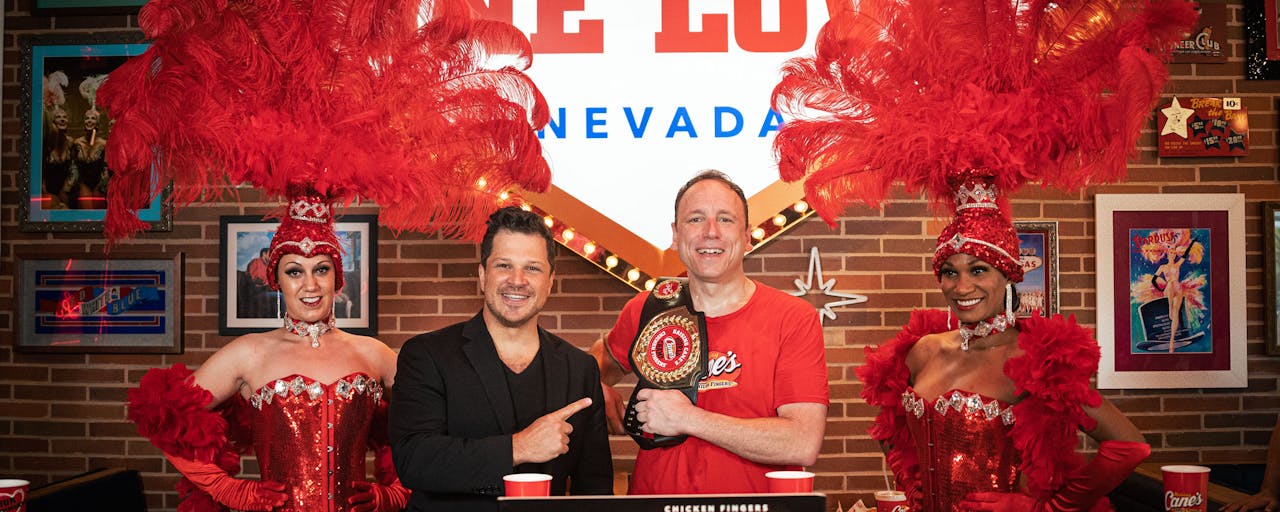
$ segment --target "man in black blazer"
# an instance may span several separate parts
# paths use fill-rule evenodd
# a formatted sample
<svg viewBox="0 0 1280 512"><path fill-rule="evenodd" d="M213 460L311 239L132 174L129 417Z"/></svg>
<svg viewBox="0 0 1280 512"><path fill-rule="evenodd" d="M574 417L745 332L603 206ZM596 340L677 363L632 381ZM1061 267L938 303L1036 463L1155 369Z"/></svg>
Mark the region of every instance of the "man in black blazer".
<svg viewBox="0 0 1280 512"><path fill-rule="evenodd" d="M552 475L551 494L612 494L613 475L597 364L590 355L537 326L537 318L550 292L554 276L555 242L539 216L510 206L493 213L482 242L479 275L485 306L470 320L407 340L399 355L395 392L391 405L389 427L393 459L402 483L413 491L408 510L493 511L504 490L502 476L513 473L544 473Z"/></svg>

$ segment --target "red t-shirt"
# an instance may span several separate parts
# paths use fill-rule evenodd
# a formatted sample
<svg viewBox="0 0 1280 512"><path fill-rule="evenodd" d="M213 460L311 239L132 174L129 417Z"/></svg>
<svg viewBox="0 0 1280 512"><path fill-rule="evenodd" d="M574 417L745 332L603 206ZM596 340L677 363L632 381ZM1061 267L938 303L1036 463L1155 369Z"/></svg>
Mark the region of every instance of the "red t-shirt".
<svg viewBox="0 0 1280 512"><path fill-rule="evenodd" d="M730 314L706 319L711 374L700 383L697 406L709 411L740 418L777 417L777 407L790 403L819 403L828 406L829 394L823 336L818 314L809 303L757 282L755 292L744 307ZM631 494L761 493L769 491L765 472L798 468L754 463L701 439L691 437L678 446L639 451L630 489ZM638 329L640 312L648 292L638 295L627 303L607 338L609 351L627 372L632 370L627 354Z"/></svg>

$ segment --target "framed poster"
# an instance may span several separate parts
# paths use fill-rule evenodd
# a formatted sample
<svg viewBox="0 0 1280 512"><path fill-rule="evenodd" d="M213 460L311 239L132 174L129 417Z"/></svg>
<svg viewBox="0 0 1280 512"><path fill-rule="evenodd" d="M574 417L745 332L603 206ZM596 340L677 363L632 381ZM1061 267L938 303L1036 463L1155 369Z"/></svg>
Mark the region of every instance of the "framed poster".
<svg viewBox="0 0 1280 512"><path fill-rule="evenodd" d="M1264 243L1265 277L1264 283L1266 312L1265 316L1267 331L1266 339L1267 353L1273 355L1280 355L1280 299L1280 272L1277 267L1280 263L1277 253L1280 249L1280 203L1274 202L1264 203L1263 222L1261 232Z"/></svg>
<svg viewBox="0 0 1280 512"><path fill-rule="evenodd" d="M183 253L126 254L117 251L105 256L100 253L41 248L16 251L15 278L17 304L15 350L22 352L87 353L181 353L183 328Z"/></svg>
<svg viewBox="0 0 1280 512"><path fill-rule="evenodd" d="M137 14L140 8L148 0L32 0L33 9L37 15L47 16L52 15L92 15L115 14Z"/></svg>
<svg viewBox="0 0 1280 512"><path fill-rule="evenodd" d="M1023 281L1015 285L1020 304L1017 313L1017 317L1028 317L1037 312L1046 317L1059 312L1058 291L1058 255L1057 222L1028 222L1018 221L1013 223L1018 235L1020 247L1019 257L1024 271Z"/></svg>
<svg viewBox="0 0 1280 512"><path fill-rule="evenodd" d="M1097 247L1098 339L1102 352L1097 387L1107 389L1158 388L1234 388L1247 386L1244 278L1243 194L1194 194L1118 195L1098 194L1097 199Z"/></svg>
<svg viewBox="0 0 1280 512"><path fill-rule="evenodd" d="M96 91L108 74L131 57L142 53L148 46L137 32L121 33L23 35L20 39L22 62L20 81L22 97L18 108L23 134L20 150L23 161L18 178L20 229L24 231L102 231L107 193L111 175L104 159L112 120L97 108ZM150 225L151 230L171 230L171 211L159 193L151 202L139 211L139 217Z"/></svg>
<svg viewBox="0 0 1280 512"><path fill-rule="evenodd" d="M279 222L255 216L223 216L220 220L220 295L219 333L223 335L238 335L280 328L282 309L280 294L267 284L266 254ZM335 230L342 245L344 288L337 291L334 306L337 327L352 333L373 336L377 334L377 282L376 278L377 220L376 215L348 215L335 222Z"/></svg>

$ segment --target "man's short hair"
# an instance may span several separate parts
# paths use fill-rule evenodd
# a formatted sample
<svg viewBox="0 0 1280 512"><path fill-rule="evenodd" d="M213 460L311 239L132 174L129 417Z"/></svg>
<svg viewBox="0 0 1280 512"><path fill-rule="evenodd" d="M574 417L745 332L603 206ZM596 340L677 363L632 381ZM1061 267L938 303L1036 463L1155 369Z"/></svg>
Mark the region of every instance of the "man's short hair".
<svg viewBox="0 0 1280 512"><path fill-rule="evenodd" d="M493 250L493 241L497 233L504 230L516 233L539 235L545 240L547 260L550 266L550 270L554 271L557 251L557 244L550 231L545 224L542 217L534 213L515 206L509 206L498 209L488 218L486 230L481 243L481 265L487 265L487 261Z"/></svg>
<svg viewBox="0 0 1280 512"><path fill-rule="evenodd" d="M745 227L749 221L749 215L746 197L742 189L735 183L723 172L713 169L707 169L701 171L680 188L675 199L674 208L674 220L678 222L679 211L678 210L680 202L687 191L694 185L702 181L711 180L719 181L724 184L734 192L739 198L742 205L744 218L741 220Z"/></svg>

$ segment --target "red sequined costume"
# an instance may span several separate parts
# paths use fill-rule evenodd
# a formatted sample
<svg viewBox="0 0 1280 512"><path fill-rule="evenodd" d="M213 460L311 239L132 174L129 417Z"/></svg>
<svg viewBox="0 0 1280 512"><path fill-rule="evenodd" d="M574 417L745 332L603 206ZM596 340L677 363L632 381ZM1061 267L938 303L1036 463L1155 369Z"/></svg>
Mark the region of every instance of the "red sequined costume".
<svg viewBox="0 0 1280 512"><path fill-rule="evenodd" d="M232 476L239 471L239 456L253 446L264 479L285 483L289 497L284 506L273 510L305 512L349 510L347 500L353 492L351 482L365 480L365 455L370 448L375 452L375 474L380 485L405 493L392 467L385 426L386 408L380 384L362 373L355 373L328 385L295 375L273 381L254 393L248 402L237 395L212 411L204 409L213 395L192 383L192 372L180 363L168 369L153 369L143 377L138 388L129 390L129 419L138 424L139 432L165 453L200 462L215 463ZM177 510L184 512L224 511L229 510L183 477L177 487L181 500Z"/></svg>
<svg viewBox="0 0 1280 512"><path fill-rule="evenodd" d="M1088 383L1098 364L1099 348L1089 332L1070 319L1058 315L1051 318L1033 317L1019 320L1018 346L1025 354L1007 361L1003 371L1016 385L1016 394L1024 398L1011 405L961 390L950 390L932 401L916 396L910 386L906 355L921 337L954 329L943 310L914 310L907 326L893 339L877 348L866 348L866 364L856 371L865 385L862 398L881 409L870 431L873 438L888 444L887 460L914 512L947 512L973 491L1016 492L1020 475L1026 479L1024 492L1043 501L1065 486L1067 475L1082 465L1084 459L1074 452L1078 429L1091 430L1096 424L1082 408L1099 406L1101 397ZM1091 510L1111 510L1104 497Z"/></svg>

